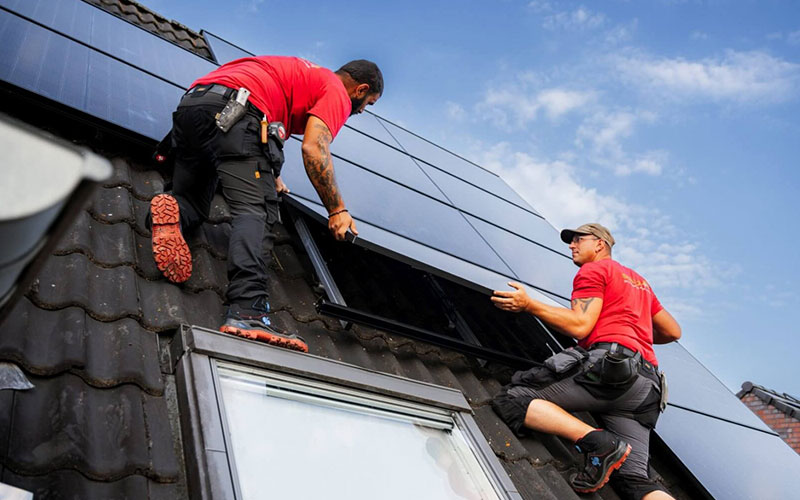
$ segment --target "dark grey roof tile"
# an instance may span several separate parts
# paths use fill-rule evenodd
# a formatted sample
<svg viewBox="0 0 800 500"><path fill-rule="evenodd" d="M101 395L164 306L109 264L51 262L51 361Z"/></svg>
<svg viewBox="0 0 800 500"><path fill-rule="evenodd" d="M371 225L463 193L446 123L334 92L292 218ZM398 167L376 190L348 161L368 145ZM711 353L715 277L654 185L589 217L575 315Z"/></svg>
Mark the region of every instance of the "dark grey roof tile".
<svg viewBox="0 0 800 500"><path fill-rule="evenodd" d="M56 309L72 306L82 307L93 317L103 321L109 321L127 317L139 317L139 310L137 296L136 274L132 268L126 266L107 269L101 268L89 261L87 257L81 254L72 254L64 256L50 256L32 286L32 295L35 303L42 305L48 309Z"/></svg>
<svg viewBox="0 0 800 500"><path fill-rule="evenodd" d="M182 47L210 60L211 55L207 44L202 36L178 22L169 20L132 0L84 0L114 15L130 22L167 40L173 41Z"/></svg>
<svg viewBox="0 0 800 500"><path fill-rule="evenodd" d="M575 500L588 498L593 499L597 499L597 494L583 495L579 496L571 487L568 482L569 474L560 472L552 465L549 464L537 469L537 473L545 482L553 494L560 499L573 499Z"/></svg>
<svg viewBox="0 0 800 500"><path fill-rule="evenodd" d="M224 299L228 283L226 262L214 257L204 248L191 248L192 260L192 274L190 278L184 285L185 289L195 292L199 292L205 290L213 290L219 295L221 299Z"/></svg>
<svg viewBox="0 0 800 500"><path fill-rule="evenodd" d="M111 390L90 387L75 375L62 375L55 378L30 377L35 389L16 393L12 413L6 466L19 474L40 475L64 469L73 469L92 479L112 481L134 474L141 474L162 482L172 482L178 479L178 467L169 425L162 425L168 421L165 398L147 395L134 385L123 385ZM153 426L157 420L163 424Z"/></svg>
<svg viewBox="0 0 800 500"><path fill-rule="evenodd" d="M289 311L295 319L301 322L309 322L320 318L316 311L314 305L317 299L305 281L301 279L277 279L274 272L271 272L269 282L269 293L271 309L274 311L285 310Z"/></svg>
<svg viewBox="0 0 800 500"><path fill-rule="evenodd" d="M219 295L215 292L208 290L197 293L187 292L176 286L169 284L166 280L153 282L141 279L138 283L141 297L142 323L146 328L158 331L174 330L184 323L214 329L218 328L224 313L224 308Z"/></svg>
<svg viewBox="0 0 800 500"><path fill-rule="evenodd" d="M131 184L131 189L133 194L136 198L144 201L148 201L156 195L164 192L165 183L163 177L158 171L150 169L143 169L143 167L129 167L129 172Z"/></svg>
<svg viewBox="0 0 800 500"><path fill-rule="evenodd" d="M157 266L153 257L151 240L151 236L144 236L134 232L134 237L135 243L132 249L136 253L135 261L136 269L138 274L148 280L155 281L163 278L162 272L158 270Z"/></svg>
<svg viewBox="0 0 800 500"><path fill-rule="evenodd" d="M140 499L145 500L163 500L176 498L178 489L176 484L164 484L155 482L139 475L129 476L117 481L109 482L94 481L86 478L77 472L64 470L41 476L30 476L18 475L6 469L2 477L3 482L34 493L34 497L38 500L75 500L79 499L116 500Z"/></svg>
<svg viewBox="0 0 800 500"><path fill-rule="evenodd" d="M96 190L93 196L89 211L95 218L102 222L111 223L125 222L134 223L134 217L131 192L128 189L122 186L108 188L101 188Z"/></svg>
<svg viewBox="0 0 800 500"><path fill-rule="evenodd" d="M123 158L117 157L112 159L111 160L113 171L112 176L106 180L102 182L101 186L108 187L116 187L118 186L131 187L131 181L129 163Z"/></svg>
<svg viewBox="0 0 800 500"><path fill-rule="evenodd" d="M508 428L499 418L489 406L483 406L474 409L474 417L476 422L496 455L510 461L514 461L529 458L529 453L520 443Z"/></svg>
<svg viewBox="0 0 800 500"><path fill-rule="evenodd" d="M207 249L215 258L222 259L227 259L228 245L230 233L230 224L224 222L219 224L205 223L201 225L201 227L194 231L188 232L185 236L187 242L191 248L201 247Z"/></svg>
<svg viewBox="0 0 800 500"><path fill-rule="evenodd" d="M465 366L458 366L451 369L453 374L458 380L461 388L470 403L474 405L486 404L492 399L494 392L490 393L478 377L477 371Z"/></svg>
<svg viewBox="0 0 800 500"><path fill-rule="evenodd" d="M307 273L304 267L293 248L290 244L277 244L273 250L273 267L276 268L281 278L299 278L304 277Z"/></svg>
<svg viewBox="0 0 800 500"><path fill-rule="evenodd" d="M129 191L129 197L131 201L132 211L131 220L127 221L132 223L136 232L141 235L151 235L150 231L146 226L145 222L150 209L150 202L133 197Z"/></svg>
<svg viewBox="0 0 800 500"><path fill-rule="evenodd" d="M550 487L543 478L539 476L535 469L530 463L525 460L513 461L515 462L502 461L502 463L522 497L527 500L560 500L560 497L555 496Z"/></svg>
<svg viewBox="0 0 800 500"><path fill-rule="evenodd" d="M81 212L76 218L64 236L59 242L54 253L64 255L77 252L85 255L98 265L110 267L135 264L135 257L133 239L133 232L130 225L126 223L109 224L101 223L94 219L86 212Z"/></svg>
<svg viewBox="0 0 800 500"><path fill-rule="evenodd" d="M156 334L144 329L133 319L124 319L108 323L101 322L88 317L83 309L75 306L51 312L39 309L23 297L0 329L0 359L11 360L21 365L27 372L39 375L52 375L70 370L91 385L98 387L111 387L126 383L134 383L151 394L158 395L163 392L163 383L158 361L158 345ZM18 335L23 330L27 335Z"/></svg>

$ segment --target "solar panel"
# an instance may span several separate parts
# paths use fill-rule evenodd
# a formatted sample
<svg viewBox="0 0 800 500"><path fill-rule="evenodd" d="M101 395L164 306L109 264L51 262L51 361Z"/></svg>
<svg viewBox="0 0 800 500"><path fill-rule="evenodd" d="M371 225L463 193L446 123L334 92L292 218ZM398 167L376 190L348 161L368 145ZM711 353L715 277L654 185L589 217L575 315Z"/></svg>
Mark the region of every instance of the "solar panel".
<svg viewBox="0 0 800 500"><path fill-rule="evenodd" d="M413 192L399 185L343 160L338 160L335 164L336 177L351 214L358 219L444 253L507 276L514 276L492 250L469 225L459 211L440 202ZM317 195L306 175L301 159L300 141L292 140L286 143L286 152L287 163L282 171L282 176L294 193L308 200L317 200Z"/></svg>
<svg viewBox="0 0 800 500"><path fill-rule="evenodd" d="M466 212L547 247L567 257L566 246L561 240L558 234L546 220L503 199L499 198L460 179L420 162L422 168L453 204Z"/></svg>
<svg viewBox="0 0 800 500"><path fill-rule="evenodd" d="M562 301L569 302L571 294L571 279L577 271L571 259L523 239L509 232L471 216L467 216L468 220L511 269L518 279L559 296ZM502 289L509 289L506 285Z"/></svg>
<svg viewBox="0 0 800 500"><path fill-rule="evenodd" d="M800 456L778 437L772 435L670 406L657 423L656 432L679 459L714 498L726 499L735 498L771 499L784 498L796 498L800 487Z"/></svg>
<svg viewBox="0 0 800 500"><path fill-rule="evenodd" d="M234 60L246 57L251 57L255 55L207 31L202 31L202 34L208 45L218 64L221 65Z"/></svg>
<svg viewBox="0 0 800 500"><path fill-rule="evenodd" d="M380 122L405 150L411 155L454 176L464 180L494 195L505 199L527 210L534 212L536 211L512 189L497 175L458 156L388 121L378 117Z"/></svg>
<svg viewBox="0 0 800 500"><path fill-rule="evenodd" d="M345 127L340 130L331 148L333 154L372 171L434 198L447 202L447 200L441 192L409 156L350 128Z"/></svg>
<svg viewBox="0 0 800 500"><path fill-rule="evenodd" d="M772 431L723 384L706 368L699 362L679 343L671 343L664 345L656 345L655 350L660 368L666 373L669 386L669 403L676 405L772 433Z"/></svg>
<svg viewBox="0 0 800 500"><path fill-rule="evenodd" d="M0 9L0 41L4 48L0 53L0 79L154 139L159 139L165 135L171 124L171 113L183 92L182 89L54 33Z"/></svg>
<svg viewBox="0 0 800 500"><path fill-rule="evenodd" d="M179 46L169 42L115 16L80 0L61 0L54 2L47 0L0 0L0 4L47 27L169 81L184 88L188 87L193 80L215 69L215 64Z"/></svg>

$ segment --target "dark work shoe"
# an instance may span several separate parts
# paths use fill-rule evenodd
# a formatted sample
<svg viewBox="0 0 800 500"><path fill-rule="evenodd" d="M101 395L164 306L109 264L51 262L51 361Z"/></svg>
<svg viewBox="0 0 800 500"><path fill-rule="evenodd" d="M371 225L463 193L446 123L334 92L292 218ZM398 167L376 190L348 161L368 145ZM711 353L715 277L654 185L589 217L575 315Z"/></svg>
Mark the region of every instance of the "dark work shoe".
<svg viewBox="0 0 800 500"><path fill-rule="evenodd" d="M631 446L610 432L603 430L594 430L576 442L576 447L584 456L584 468L570 479L573 489L581 493L588 493L597 491L607 483L612 472L620 468L631 452Z"/></svg>
<svg viewBox="0 0 800 500"><path fill-rule="evenodd" d="M308 345L300 336L276 330L271 324L267 315L268 305L264 308L254 309L243 308L235 303L229 307L225 323L220 328L221 332L228 333L242 337L262 341L274 345L303 352L308 352Z"/></svg>
<svg viewBox="0 0 800 500"><path fill-rule="evenodd" d="M192 260L190 250L182 235L180 225L180 215L178 203L174 197L168 194L159 194L152 199L150 205L153 256L158 268L169 281L176 283L185 282L191 276L192 268Z"/></svg>

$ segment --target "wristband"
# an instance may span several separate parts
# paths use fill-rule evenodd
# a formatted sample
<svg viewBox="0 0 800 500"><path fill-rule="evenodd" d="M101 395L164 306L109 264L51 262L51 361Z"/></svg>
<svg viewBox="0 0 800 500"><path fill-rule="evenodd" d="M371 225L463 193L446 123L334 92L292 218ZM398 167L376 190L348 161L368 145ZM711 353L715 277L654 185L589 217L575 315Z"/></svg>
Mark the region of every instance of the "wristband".
<svg viewBox="0 0 800 500"><path fill-rule="evenodd" d="M328 217L329 219L334 216L343 213L347 212L349 213L348 209L344 208L346 209L342 209L329 214Z"/></svg>

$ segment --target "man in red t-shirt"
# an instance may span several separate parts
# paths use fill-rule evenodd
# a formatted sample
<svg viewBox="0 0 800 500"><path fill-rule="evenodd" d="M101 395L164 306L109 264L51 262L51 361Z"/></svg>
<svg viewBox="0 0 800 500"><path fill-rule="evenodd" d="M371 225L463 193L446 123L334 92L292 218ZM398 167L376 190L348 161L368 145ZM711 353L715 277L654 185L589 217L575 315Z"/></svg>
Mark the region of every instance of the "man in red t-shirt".
<svg viewBox="0 0 800 500"><path fill-rule="evenodd" d="M553 434L572 441L584 456L584 466L571 480L573 488L580 492L592 492L601 488L609 479L613 470L620 469L611 479L616 491L624 498L646 499L672 498L656 483L648 477L649 432L654 427L663 404L661 400L662 383L652 345L676 341L681 335L680 326L661 305L646 280L634 271L611 259L614 239L606 228L595 222L561 232L561 239L569 245L574 263L580 268L574 279L571 309L552 306L530 298L519 283L508 283L515 291L495 291L492 300L498 308L509 311L530 313L566 335L578 339L578 348L570 348L546 360L544 366L515 374L511 382L492 400L493 407L515 432L523 432L525 428ZM568 412L591 411L604 422L608 430L594 429Z"/></svg>
<svg viewBox="0 0 800 500"><path fill-rule="evenodd" d="M348 231L357 234L356 226L347 209L335 180L330 145L349 116L363 112L366 106L374 104L383 93L383 78L380 70L374 63L364 60L351 61L334 72L297 57L260 56L233 60L194 82L174 113L171 140L175 155L172 193L155 196L151 202L152 249L158 267L170 281L178 283L189 279L192 269L191 256L182 232L196 228L208 217L212 199L218 183L232 215L227 259L229 283L226 294L229 310L221 331L307 352L307 343L298 336L276 330L270 325L266 255L270 254L274 238L271 227L278 219L278 193L289 192L280 177L285 134L303 134L302 153L305 170L328 213L328 228L337 240L344 240ZM226 129L217 125L225 105L234 100L242 101L244 113Z"/></svg>

